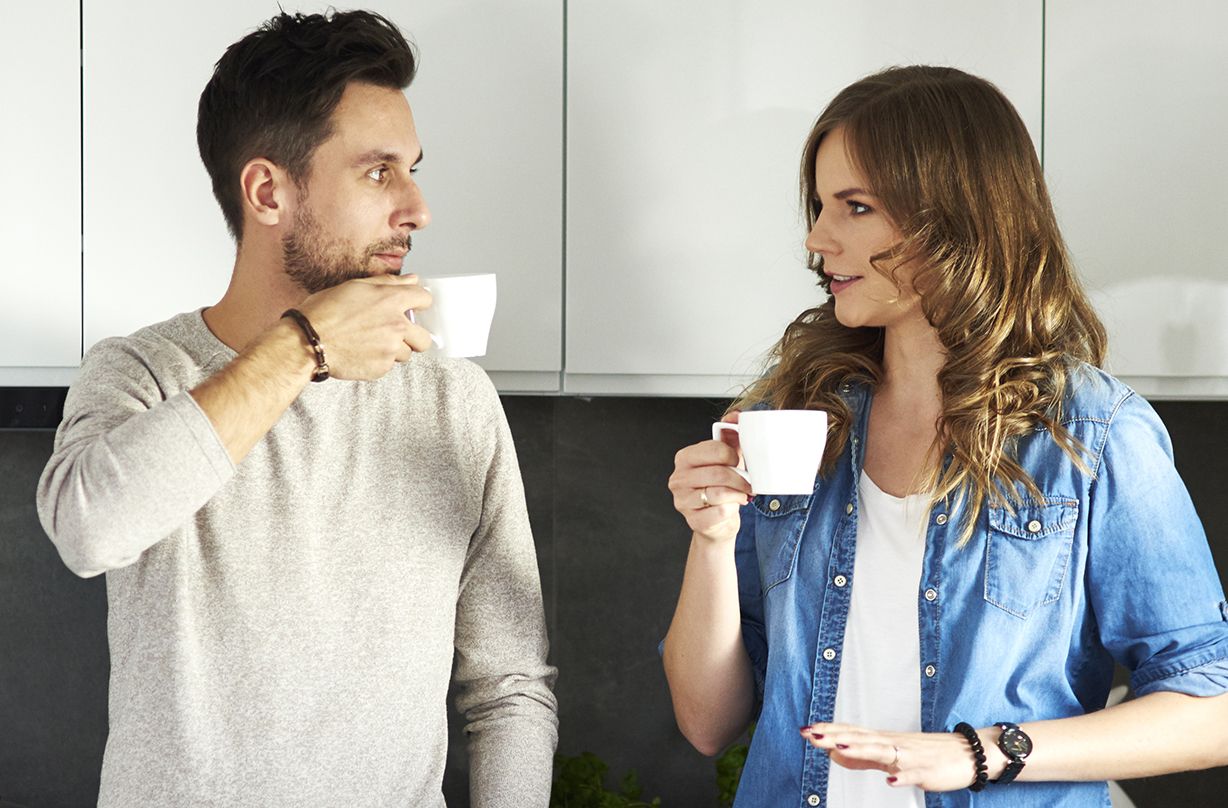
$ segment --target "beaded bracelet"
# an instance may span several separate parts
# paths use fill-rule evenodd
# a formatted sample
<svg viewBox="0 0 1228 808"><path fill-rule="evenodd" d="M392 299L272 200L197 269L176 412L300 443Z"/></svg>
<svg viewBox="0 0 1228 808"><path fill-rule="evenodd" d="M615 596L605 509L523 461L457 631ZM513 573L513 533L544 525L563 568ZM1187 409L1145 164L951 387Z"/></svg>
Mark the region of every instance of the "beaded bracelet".
<svg viewBox="0 0 1228 808"><path fill-rule="evenodd" d="M973 792L978 792L984 789L988 780L988 772L985 751L978 734L974 728L966 722L960 722L954 727L955 732L962 734L968 742L973 752L975 763L975 776L973 781L967 788Z"/></svg>
<svg viewBox="0 0 1228 808"><path fill-rule="evenodd" d="M307 340L315 356L317 366L313 371L311 382L321 382L327 380L330 376L330 370L325 358L324 351L319 336L306 317L299 310L291 308L282 314L282 318L290 317L299 326Z"/></svg>

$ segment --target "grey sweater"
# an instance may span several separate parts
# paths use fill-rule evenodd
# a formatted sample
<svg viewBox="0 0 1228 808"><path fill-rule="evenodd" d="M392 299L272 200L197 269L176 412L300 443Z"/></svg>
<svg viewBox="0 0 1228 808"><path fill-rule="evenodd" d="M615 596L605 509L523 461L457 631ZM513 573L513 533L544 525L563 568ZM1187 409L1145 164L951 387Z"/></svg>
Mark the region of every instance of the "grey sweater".
<svg viewBox="0 0 1228 808"><path fill-rule="evenodd" d="M485 374L471 362L418 355L377 381L311 383L237 468L188 391L235 357L194 311L93 348L85 358L38 489L39 517L68 567L81 576L107 574L111 660L110 727L101 780L100 806L442 806L441 785L447 749L446 695L454 664L458 707L467 719L473 806L546 806L557 725L536 560L514 448L498 397Z"/></svg>

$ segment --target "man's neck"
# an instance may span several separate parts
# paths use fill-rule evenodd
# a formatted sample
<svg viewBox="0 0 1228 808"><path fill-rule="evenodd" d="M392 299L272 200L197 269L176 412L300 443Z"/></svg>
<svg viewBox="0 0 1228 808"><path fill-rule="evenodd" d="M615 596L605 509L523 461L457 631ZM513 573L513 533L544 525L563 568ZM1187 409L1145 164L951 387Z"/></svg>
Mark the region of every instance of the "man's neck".
<svg viewBox="0 0 1228 808"><path fill-rule="evenodd" d="M286 309L297 306L308 294L290 280L283 270L280 250L245 243L240 246L228 290L217 304L205 310L203 315L206 325L219 340L238 353L255 338L277 321Z"/></svg>

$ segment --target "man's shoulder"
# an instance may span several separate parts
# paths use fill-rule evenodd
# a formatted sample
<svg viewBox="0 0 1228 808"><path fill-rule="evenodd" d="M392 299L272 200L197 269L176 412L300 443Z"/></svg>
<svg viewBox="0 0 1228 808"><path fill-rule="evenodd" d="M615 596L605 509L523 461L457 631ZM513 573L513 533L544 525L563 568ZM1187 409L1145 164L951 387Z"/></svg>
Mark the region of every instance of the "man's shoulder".
<svg viewBox="0 0 1228 808"><path fill-rule="evenodd" d="M91 353L151 353L192 351L201 341L200 332L204 327L200 309L179 314L162 321L142 327L125 336L108 336L98 341L86 353L87 358Z"/></svg>
<svg viewBox="0 0 1228 808"><path fill-rule="evenodd" d="M198 310L176 315L166 320L143 327L128 335L107 337L94 344L83 356L81 374L77 384L88 384L119 376L138 378L147 377L158 380L182 377L182 383L192 383L216 351L208 345L201 332L208 333Z"/></svg>
<svg viewBox="0 0 1228 808"><path fill-rule="evenodd" d="M438 398L441 403L455 404L463 407L476 408L486 407L498 402L498 395L492 382L484 369L469 359L450 358L426 353L416 355L401 367L406 383L416 386L421 391Z"/></svg>

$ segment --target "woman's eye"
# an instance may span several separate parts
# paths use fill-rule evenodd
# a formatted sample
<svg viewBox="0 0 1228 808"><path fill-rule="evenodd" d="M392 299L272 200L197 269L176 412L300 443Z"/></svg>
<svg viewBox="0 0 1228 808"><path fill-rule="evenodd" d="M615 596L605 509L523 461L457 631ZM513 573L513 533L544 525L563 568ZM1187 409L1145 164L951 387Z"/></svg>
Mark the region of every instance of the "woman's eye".
<svg viewBox="0 0 1228 808"><path fill-rule="evenodd" d="M854 201L849 201L850 212L854 215L862 215L868 213L872 210L868 205Z"/></svg>

